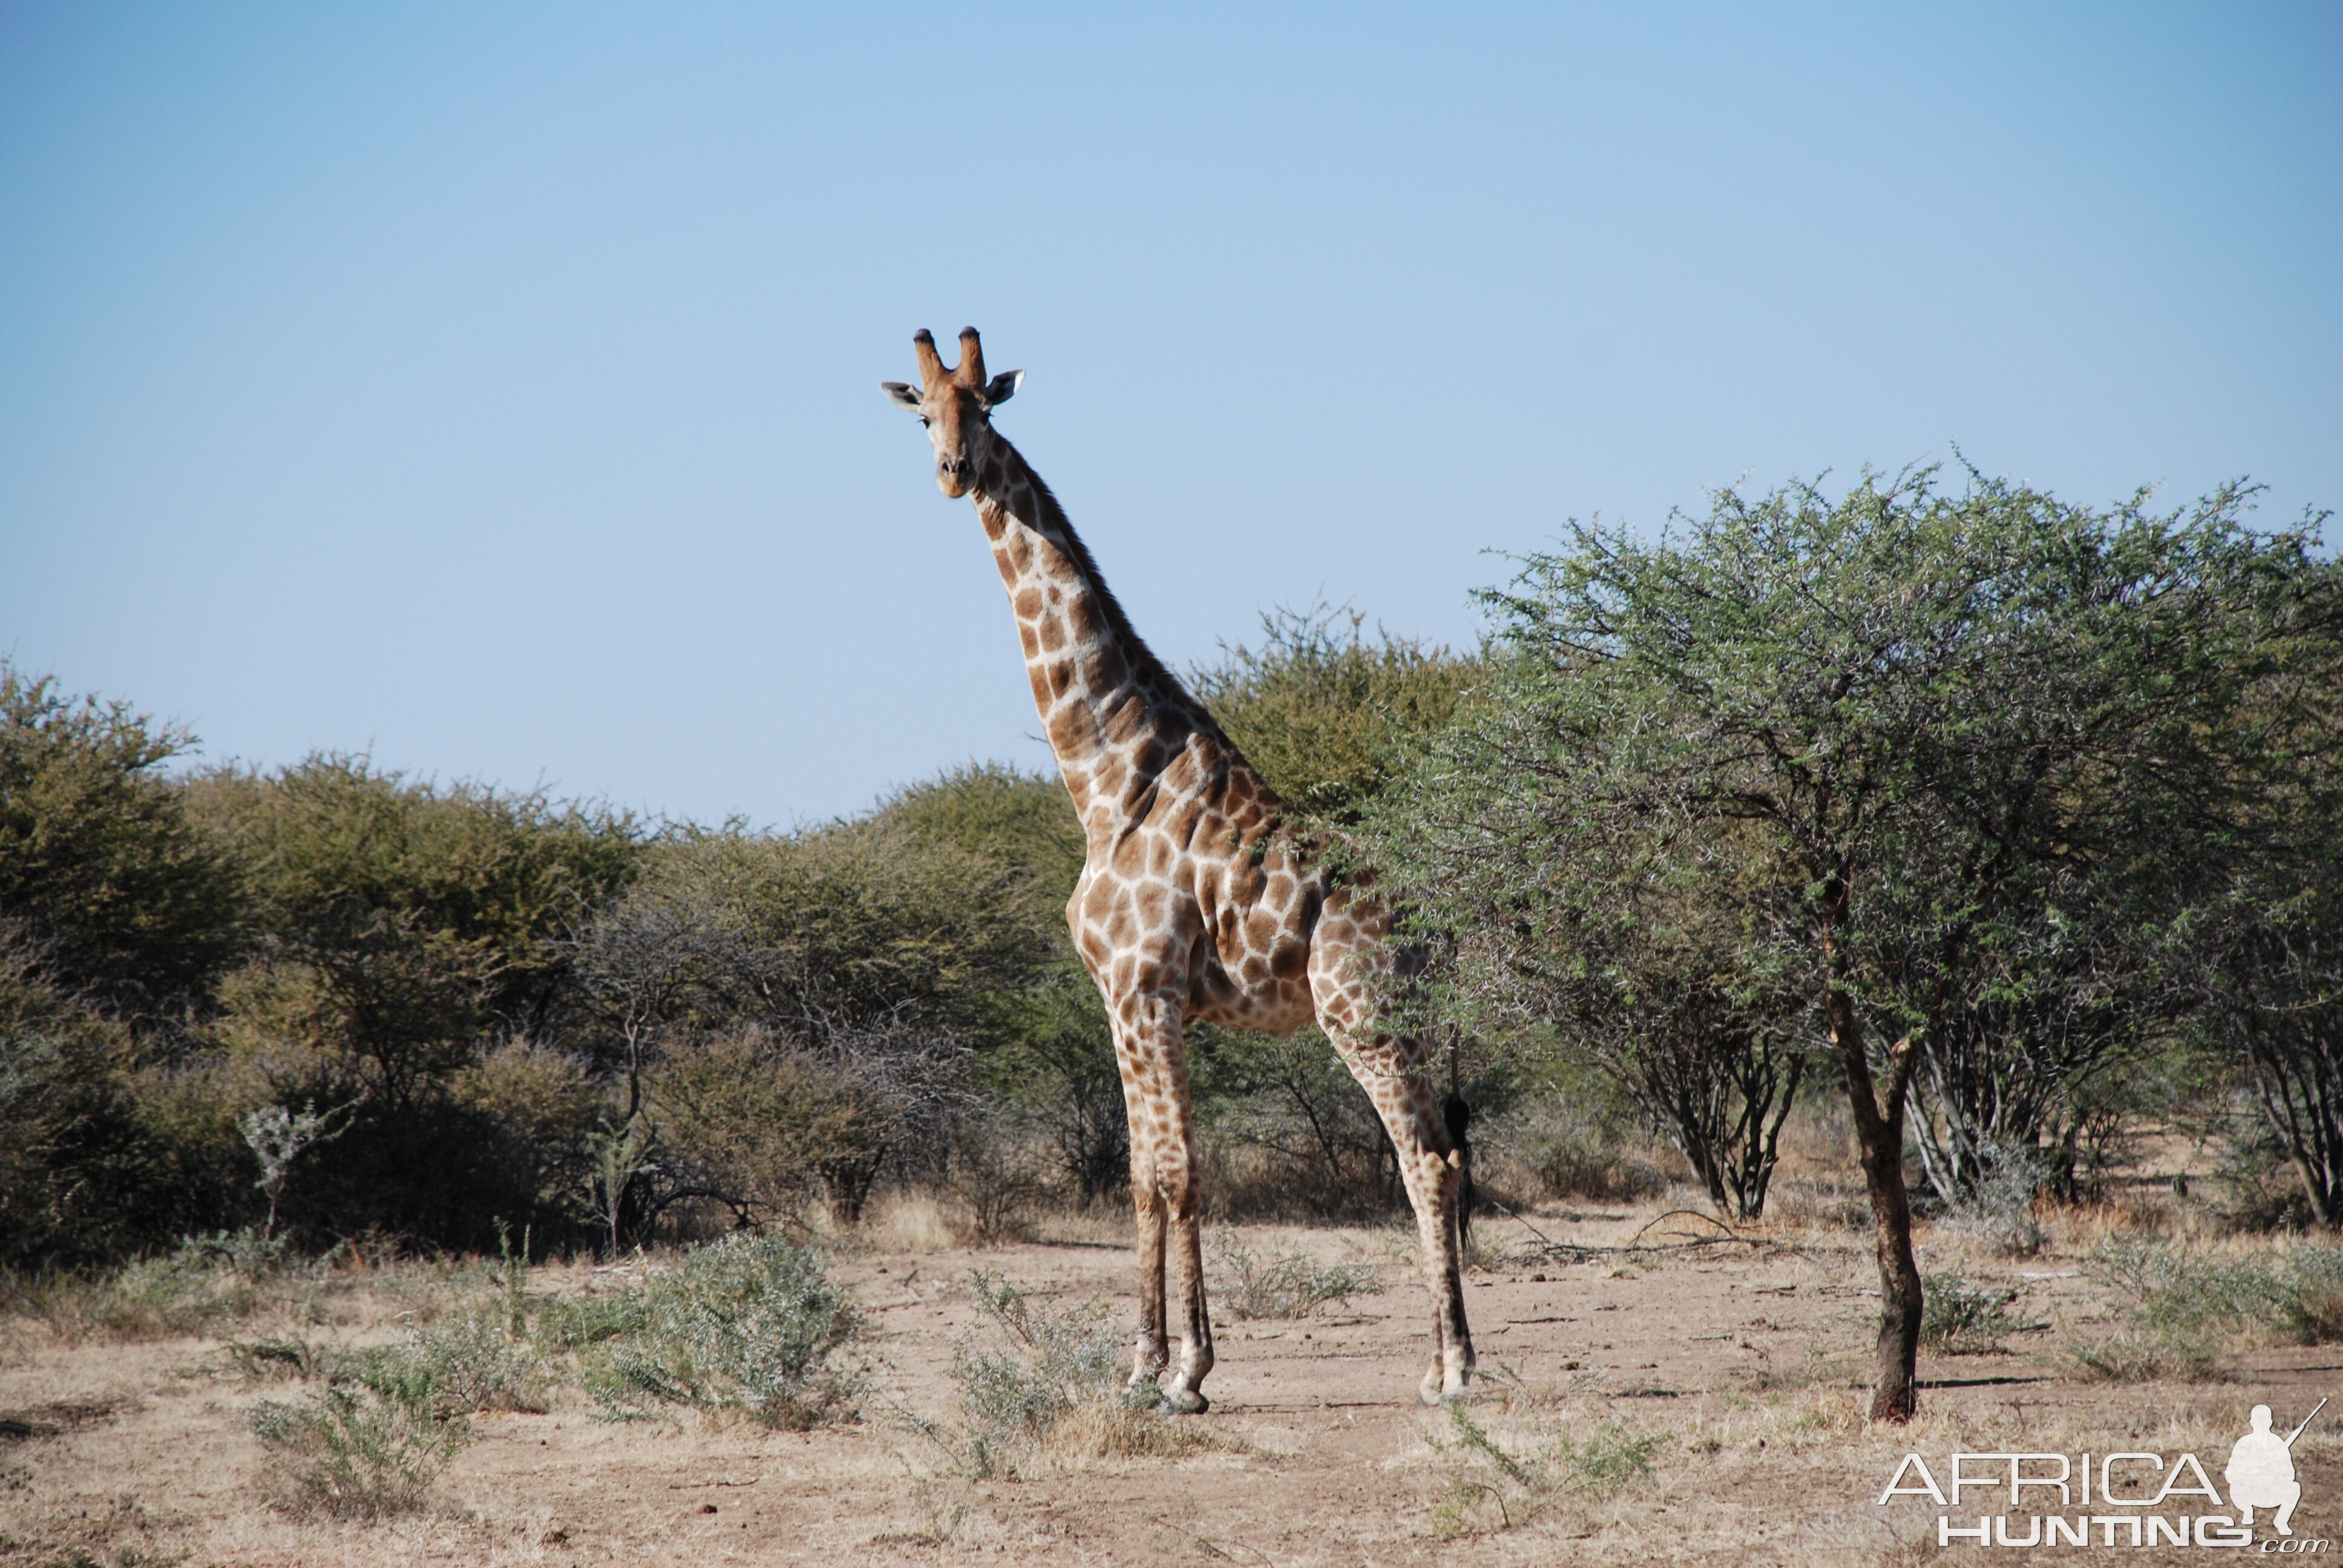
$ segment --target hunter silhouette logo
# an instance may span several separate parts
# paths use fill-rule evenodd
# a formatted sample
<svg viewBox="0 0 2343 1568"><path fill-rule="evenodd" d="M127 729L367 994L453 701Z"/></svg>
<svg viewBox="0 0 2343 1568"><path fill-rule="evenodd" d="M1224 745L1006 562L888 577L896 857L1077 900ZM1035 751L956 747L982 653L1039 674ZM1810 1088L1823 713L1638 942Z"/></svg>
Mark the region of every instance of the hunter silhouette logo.
<svg viewBox="0 0 2343 1568"><path fill-rule="evenodd" d="M2256 1510L2268 1511L2268 1533L2258 1542L2264 1554L2319 1554L2330 1550L2329 1541L2294 1538L2291 1521L2302 1496L2292 1447L2328 1402L2323 1399L2290 1432L2276 1432L2269 1405L2253 1406L2247 1432L2235 1442L2221 1473L2227 1502L2196 1453L2183 1452L2168 1460L2161 1453L1956 1452L1941 1481L1918 1453L1906 1453L1876 1501L1883 1507L1901 1497L1926 1498L1938 1506L1937 1544L2024 1547L2061 1545L2245 1547L2256 1544ZM1965 1517L1956 1512L1980 1502L2006 1503L2004 1510Z"/></svg>
<svg viewBox="0 0 2343 1568"><path fill-rule="evenodd" d="M2302 1492L2294 1472L2291 1446L2328 1402L2324 1398L2308 1417L2282 1440L2271 1431L2272 1413L2268 1405L2255 1405L2250 1413L2250 1431L2235 1443L2224 1473L2232 1504L2239 1510L2239 1524L2251 1525L2255 1507L2276 1509L2272 1525L2280 1536L2291 1536L2290 1520Z"/></svg>

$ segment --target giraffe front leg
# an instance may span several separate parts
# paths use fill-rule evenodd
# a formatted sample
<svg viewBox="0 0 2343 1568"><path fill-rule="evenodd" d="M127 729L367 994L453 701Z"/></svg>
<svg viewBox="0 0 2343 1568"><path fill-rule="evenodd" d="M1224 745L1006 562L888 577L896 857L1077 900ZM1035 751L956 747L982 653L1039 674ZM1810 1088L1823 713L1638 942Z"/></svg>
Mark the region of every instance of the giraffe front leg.
<svg viewBox="0 0 2343 1568"><path fill-rule="evenodd" d="M1138 1318L1131 1387L1137 1390L1158 1384L1170 1361L1165 1284L1167 1230L1173 1208L1167 1200L1164 1178L1167 1167L1182 1167L1181 1151L1169 1141L1172 1121L1164 1112L1164 1053L1159 1030L1149 1027L1161 1004L1151 1008L1143 993L1109 999L1128 1125L1138 1273ZM1180 1087L1185 1087L1184 1061L1181 1061ZM1175 1024L1172 1043L1179 1047Z"/></svg>
<svg viewBox="0 0 2343 1568"><path fill-rule="evenodd" d="M1202 1413L1210 1405L1200 1386L1214 1363L1214 1354L1201 1252L1201 1195L1192 1158L1182 1162L1177 1180L1166 1181L1172 1244L1172 1263L1177 1286L1180 1351L1177 1365L1163 1385L1165 1405L1182 1413Z"/></svg>
<svg viewBox="0 0 2343 1568"><path fill-rule="evenodd" d="M1136 1388L1156 1382L1168 1362L1164 1279L1166 1229L1164 1202L1155 1185L1152 1171L1140 1154L1135 1137L1132 1179L1139 1274L1139 1317L1131 1386Z"/></svg>
<svg viewBox="0 0 2343 1568"><path fill-rule="evenodd" d="M1121 1000L1112 1010L1131 1136L1134 1201L1139 1214L1141 1322L1134 1386L1158 1376L1163 1404L1182 1412L1200 1412L1209 1407L1200 1387L1213 1361L1200 1250L1201 1200L1188 1074L1177 1004L1158 990L1141 990ZM1166 1261L1176 1300L1166 1301ZM1179 1333L1178 1355L1171 1355L1170 1330Z"/></svg>

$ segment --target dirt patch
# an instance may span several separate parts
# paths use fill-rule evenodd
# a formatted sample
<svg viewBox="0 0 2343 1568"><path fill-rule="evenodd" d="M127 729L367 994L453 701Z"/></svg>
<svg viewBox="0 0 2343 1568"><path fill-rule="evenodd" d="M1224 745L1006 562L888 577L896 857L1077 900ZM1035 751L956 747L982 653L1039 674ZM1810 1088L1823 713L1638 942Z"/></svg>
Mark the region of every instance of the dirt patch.
<svg viewBox="0 0 2343 1568"><path fill-rule="evenodd" d="M1877 1300L1862 1240L1830 1227L1765 1231L1755 1244L1619 1252L1664 1203L1483 1222L1493 1266L1472 1276L1467 1300L1486 1377L1465 1410L1473 1428L1530 1480L1514 1481L1412 1394L1431 1352L1429 1312L1403 1231L1245 1228L1246 1247L1302 1250L1325 1266L1371 1267L1383 1291L1321 1303L1313 1316L1220 1324L1211 1414L1187 1419L1209 1443L1078 1432L1016 1479L975 1481L919 1423L954 1421L953 1345L976 1322L970 1271L980 1265L1041 1299L1131 1305L1131 1255L1088 1232L983 1253L901 1250L849 1255L837 1267L868 1316L870 1393L859 1422L796 1434L700 1419L610 1424L571 1391L545 1412L477 1417L478 1440L439 1480L429 1512L370 1526L292 1519L267 1505L248 1410L288 1387L242 1368L226 1340L179 1338L122 1347L20 1332L0 1373L0 1411L25 1431L0 1435L0 1563L182 1562L203 1564L995 1563L1514 1563L1575 1562L1890 1563L1937 1556L1936 1508L1924 1498L1875 1503L1904 1454L2003 1453L2196 1452L2214 1478L2258 1402L2289 1423L2343 1384L2343 1355L2332 1347L2243 1352L2227 1382L2115 1384L2085 1381L2064 1344L2109 1327L2110 1304L2067 1250L2001 1261L1924 1231L1928 1263L2015 1292L2020 1328L1987 1354L1923 1357L1924 1413L1909 1429L1873 1429L1862 1417ZM2296 1537L2334 1537L2343 1481L2332 1406L2295 1448L2304 1493ZM417 1296L391 1277L336 1296L343 1322L311 1335L379 1343ZM537 1270L531 1292L586 1292L598 1278L586 1268ZM2153 1562L2172 1548L2094 1548L2065 1554Z"/></svg>

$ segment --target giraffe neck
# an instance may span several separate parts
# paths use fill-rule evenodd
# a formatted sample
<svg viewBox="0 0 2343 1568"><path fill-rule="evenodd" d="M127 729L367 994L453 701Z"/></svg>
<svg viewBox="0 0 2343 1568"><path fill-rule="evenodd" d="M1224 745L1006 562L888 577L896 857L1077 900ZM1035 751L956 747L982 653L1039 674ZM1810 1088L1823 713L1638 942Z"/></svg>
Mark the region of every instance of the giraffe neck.
<svg viewBox="0 0 2343 1568"><path fill-rule="evenodd" d="M1140 640L1048 486L997 432L973 499L1016 616L1037 711L1076 808L1088 828L1111 829L1133 775L1151 777L1199 732L1227 745L1208 711Z"/></svg>

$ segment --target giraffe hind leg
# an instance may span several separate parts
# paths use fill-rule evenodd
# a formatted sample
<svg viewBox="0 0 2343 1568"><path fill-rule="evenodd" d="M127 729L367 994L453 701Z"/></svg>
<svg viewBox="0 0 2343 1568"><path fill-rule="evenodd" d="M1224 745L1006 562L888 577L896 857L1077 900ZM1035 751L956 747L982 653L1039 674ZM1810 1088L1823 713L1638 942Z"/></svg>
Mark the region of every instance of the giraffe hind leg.
<svg viewBox="0 0 2343 1568"><path fill-rule="evenodd" d="M1376 1107L1394 1146L1402 1176L1417 1220L1423 1266L1433 1312L1434 1357L1418 1390L1423 1402L1434 1403L1458 1396L1468 1388L1476 1362L1463 1299L1461 1213L1464 1158L1451 1141L1420 1052L1408 1041L1385 1034L1361 1039L1342 1030L1338 1021L1327 1020L1326 1031Z"/></svg>

